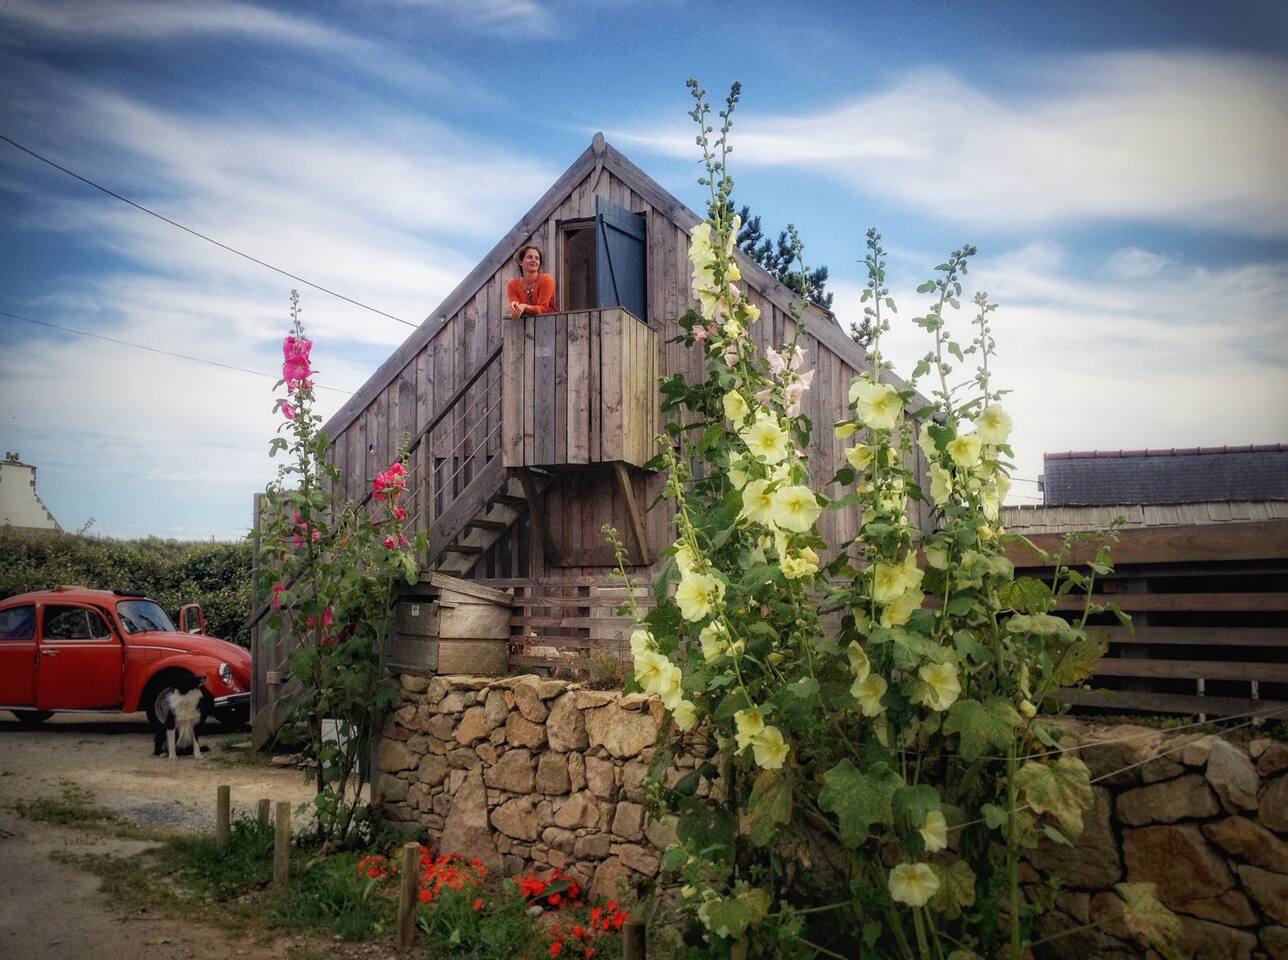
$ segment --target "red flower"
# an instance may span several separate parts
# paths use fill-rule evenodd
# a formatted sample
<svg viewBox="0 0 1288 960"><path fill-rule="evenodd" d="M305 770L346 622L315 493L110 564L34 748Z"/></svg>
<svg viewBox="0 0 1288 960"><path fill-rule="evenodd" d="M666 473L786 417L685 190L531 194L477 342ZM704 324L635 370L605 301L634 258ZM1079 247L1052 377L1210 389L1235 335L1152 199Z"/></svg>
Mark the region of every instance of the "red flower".
<svg viewBox="0 0 1288 960"><path fill-rule="evenodd" d="M568 886L567 893L570 899L575 899L579 897L581 892L581 889L578 883L574 881Z"/></svg>
<svg viewBox="0 0 1288 960"><path fill-rule="evenodd" d="M431 900L431 892L427 889L422 889L419 894L419 900L423 903L429 903Z"/></svg>
<svg viewBox="0 0 1288 960"><path fill-rule="evenodd" d="M548 901L552 906L559 907L563 900L563 898L559 893L555 893L549 896Z"/></svg>
<svg viewBox="0 0 1288 960"><path fill-rule="evenodd" d="M272 588L273 595L272 600L272 604L274 608L280 609L282 605L283 597L286 587L281 584L275 584Z"/></svg>
<svg viewBox="0 0 1288 960"><path fill-rule="evenodd" d="M484 900L481 896L473 902L472 907L473 911L478 911L482 909L484 905Z"/></svg>
<svg viewBox="0 0 1288 960"><path fill-rule="evenodd" d="M563 940L557 940L552 942L549 949L549 956L552 958L560 956L563 952L564 944Z"/></svg>
<svg viewBox="0 0 1288 960"><path fill-rule="evenodd" d="M400 521L404 520L407 512L405 508L401 507L396 507L394 511L395 518Z"/></svg>
<svg viewBox="0 0 1288 960"><path fill-rule="evenodd" d="M334 616L332 608L328 607L324 611L322 619L322 623L324 627L330 626L334 620Z"/></svg>

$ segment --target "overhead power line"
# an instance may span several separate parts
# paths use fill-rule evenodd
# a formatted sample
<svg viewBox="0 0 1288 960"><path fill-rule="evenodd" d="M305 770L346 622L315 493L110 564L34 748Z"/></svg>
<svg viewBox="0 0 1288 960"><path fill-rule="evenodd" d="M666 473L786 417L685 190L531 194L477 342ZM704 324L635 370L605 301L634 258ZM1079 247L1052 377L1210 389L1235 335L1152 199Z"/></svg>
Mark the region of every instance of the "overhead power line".
<svg viewBox="0 0 1288 960"><path fill-rule="evenodd" d="M38 320L3 311L0 311L1 316L78 335L170 357L208 365L267 378L273 380L281 380L280 376L274 374L200 357L180 353L64 326L50 322ZM319 385L317 389L331 391L351 396L353 392L324 385Z"/></svg>
<svg viewBox="0 0 1288 960"><path fill-rule="evenodd" d="M36 159L99 191L151 216L222 249L314 289L353 305L413 328L418 325L312 282L226 244L155 211L61 165L5 135L0 134L0 139Z"/></svg>

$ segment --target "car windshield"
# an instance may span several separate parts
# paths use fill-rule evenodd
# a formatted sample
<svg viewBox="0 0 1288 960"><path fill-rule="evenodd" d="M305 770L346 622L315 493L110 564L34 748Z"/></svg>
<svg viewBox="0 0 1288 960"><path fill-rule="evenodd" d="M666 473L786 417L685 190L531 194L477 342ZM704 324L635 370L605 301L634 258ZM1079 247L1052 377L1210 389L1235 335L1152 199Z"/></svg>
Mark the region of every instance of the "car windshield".
<svg viewBox="0 0 1288 960"><path fill-rule="evenodd" d="M117 612L125 631L129 634L154 631L174 632L175 628L166 613L154 600L121 600L117 605Z"/></svg>

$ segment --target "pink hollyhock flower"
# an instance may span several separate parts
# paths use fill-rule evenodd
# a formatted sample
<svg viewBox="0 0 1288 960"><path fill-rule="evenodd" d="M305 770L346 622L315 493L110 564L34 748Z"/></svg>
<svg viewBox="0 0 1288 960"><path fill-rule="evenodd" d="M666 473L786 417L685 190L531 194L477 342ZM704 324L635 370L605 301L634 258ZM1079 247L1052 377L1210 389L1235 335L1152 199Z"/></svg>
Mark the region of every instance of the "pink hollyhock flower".
<svg viewBox="0 0 1288 960"><path fill-rule="evenodd" d="M297 525L303 525L304 521L303 520L302 515L299 511L295 511L293 518L293 522Z"/></svg>
<svg viewBox="0 0 1288 960"><path fill-rule="evenodd" d="M401 507L396 507L394 511L395 518L400 521L404 520L407 512L405 508Z"/></svg>
<svg viewBox="0 0 1288 960"><path fill-rule="evenodd" d="M701 325L693 328L693 335L696 342L704 344L709 334L709 332L706 327Z"/></svg>
<svg viewBox="0 0 1288 960"><path fill-rule="evenodd" d="M321 640L321 644L325 646L329 646L334 644L336 642L336 638L334 636L326 635Z"/></svg>
<svg viewBox="0 0 1288 960"><path fill-rule="evenodd" d="M310 628L314 627L316 622L314 616L307 616L306 619L306 627Z"/></svg>
<svg viewBox="0 0 1288 960"><path fill-rule="evenodd" d="M292 535L292 541L295 549L297 550L301 548L303 544L303 538L297 533Z"/></svg>
<svg viewBox="0 0 1288 960"><path fill-rule="evenodd" d="M287 588L281 584L275 584L272 588L273 595L272 600L272 604L274 608L280 609L282 605L283 594Z"/></svg>
<svg viewBox="0 0 1288 960"><path fill-rule="evenodd" d="M739 357L736 348L731 347L724 353L723 358L727 366L731 368L737 364Z"/></svg>
<svg viewBox="0 0 1288 960"><path fill-rule="evenodd" d="M392 550L396 548L397 544L395 539L392 535L385 537L384 545L387 549Z"/></svg>
<svg viewBox="0 0 1288 960"><path fill-rule="evenodd" d="M296 411L292 404L288 402L283 402L280 408L282 413L286 420L290 421L294 421L296 417Z"/></svg>
<svg viewBox="0 0 1288 960"><path fill-rule="evenodd" d="M334 622L334 616L332 608L328 607L323 613L322 622L324 627L328 627Z"/></svg>
<svg viewBox="0 0 1288 960"><path fill-rule="evenodd" d="M766 351L766 356L772 373L777 377L783 370L787 368L787 363L783 356L777 351L771 348Z"/></svg>

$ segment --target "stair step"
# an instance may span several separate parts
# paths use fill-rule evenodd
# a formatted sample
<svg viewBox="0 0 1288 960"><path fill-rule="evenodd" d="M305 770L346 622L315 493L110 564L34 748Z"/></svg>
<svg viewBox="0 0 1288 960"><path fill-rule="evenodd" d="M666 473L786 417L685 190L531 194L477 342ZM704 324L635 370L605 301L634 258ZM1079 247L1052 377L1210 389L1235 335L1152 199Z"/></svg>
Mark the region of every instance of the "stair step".
<svg viewBox="0 0 1288 960"><path fill-rule="evenodd" d="M476 555L483 553L483 548L474 545L452 543L445 546L444 551L462 554Z"/></svg>
<svg viewBox="0 0 1288 960"><path fill-rule="evenodd" d="M509 506L520 507L527 505L527 501L524 497L501 493L495 495L488 500L491 503L501 504Z"/></svg>
<svg viewBox="0 0 1288 960"><path fill-rule="evenodd" d="M469 521L467 526L482 529L500 531L506 530L508 526L505 522L480 518L476 518Z"/></svg>

